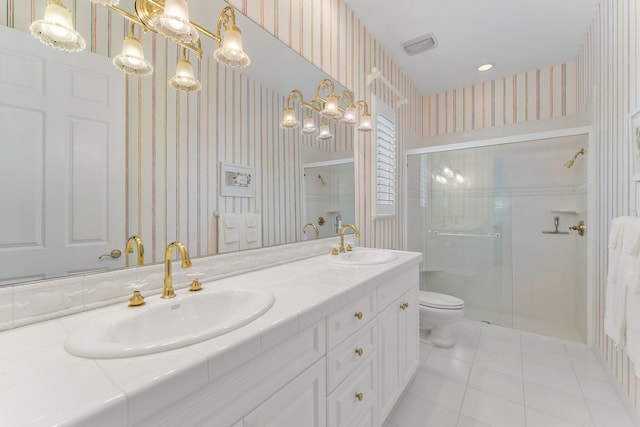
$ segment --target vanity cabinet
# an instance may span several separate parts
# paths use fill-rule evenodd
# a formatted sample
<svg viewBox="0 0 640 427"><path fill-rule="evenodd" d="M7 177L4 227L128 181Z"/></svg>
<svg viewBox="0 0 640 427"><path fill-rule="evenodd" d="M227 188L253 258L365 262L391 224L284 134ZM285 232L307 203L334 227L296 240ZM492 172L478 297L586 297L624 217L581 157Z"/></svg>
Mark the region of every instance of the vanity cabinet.
<svg viewBox="0 0 640 427"><path fill-rule="evenodd" d="M384 420L389 414L419 365L419 330L418 289L417 283L410 290L395 300L387 307L382 310L378 317L379 333L378 341L379 367L379 404L378 404L380 419Z"/></svg>
<svg viewBox="0 0 640 427"><path fill-rule="evenodd" d="M326 317L257 357L218 377L202 389L164 409L141 422L131 424L152 427L178 425L203 425L222 427L380 427L383 423L417 368L419 356L418 305L418 268L416 264L390 279L377 279L378 286L369 285L369 290L337 310L329 309Z"/></svg>

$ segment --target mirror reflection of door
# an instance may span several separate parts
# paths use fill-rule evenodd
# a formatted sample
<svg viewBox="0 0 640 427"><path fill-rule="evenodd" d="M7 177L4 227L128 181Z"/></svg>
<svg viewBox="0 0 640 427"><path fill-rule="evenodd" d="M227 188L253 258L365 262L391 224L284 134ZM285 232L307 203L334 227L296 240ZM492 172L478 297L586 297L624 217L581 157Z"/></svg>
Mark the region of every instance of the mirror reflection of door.
<svg viewBox="0 0 640 427"><path fill-rule="evenodd" d="M0 284L4 284L124 267L124 257L99 256L123 248L125 212L121 208L124 197L124 115L121 108L112 108L124 104L124 91L112 89L123 87L123 75L112 66L108 58L85 52L67 57L63 62L54 50L42 45L27 33L0 28L0 65L3 71L0 83L0 140L3 144L0 159L0 180L3 184L0 194L0 267L3 279Z"/></svg>
<svg viewBox="0 0 640 427"><path fill-rule="evenodd" d="M339 230L342 225L354 223L355 219L355 193L353 159L342 159L340 160L322 162L304 165L304 213L305 223L313 223L318 229L320 238L339 235ZM307 233L306 239L314 239L313 233ZM324 221L318 220L323 217Z"/></svg>

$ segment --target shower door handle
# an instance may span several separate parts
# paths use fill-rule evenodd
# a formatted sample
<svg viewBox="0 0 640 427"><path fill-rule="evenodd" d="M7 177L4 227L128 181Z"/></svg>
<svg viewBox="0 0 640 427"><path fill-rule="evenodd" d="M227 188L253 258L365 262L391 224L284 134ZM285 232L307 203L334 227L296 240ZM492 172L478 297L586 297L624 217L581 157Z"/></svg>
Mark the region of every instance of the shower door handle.
<svg viewBox="0 0 640 427"><path fill-rule="evenodd" d="M578 231L578 233L580 236L584 236L586 228L586 226L585 221L581 220L582 221L579 221L578 225L569 227L569 230Z"/></svg>

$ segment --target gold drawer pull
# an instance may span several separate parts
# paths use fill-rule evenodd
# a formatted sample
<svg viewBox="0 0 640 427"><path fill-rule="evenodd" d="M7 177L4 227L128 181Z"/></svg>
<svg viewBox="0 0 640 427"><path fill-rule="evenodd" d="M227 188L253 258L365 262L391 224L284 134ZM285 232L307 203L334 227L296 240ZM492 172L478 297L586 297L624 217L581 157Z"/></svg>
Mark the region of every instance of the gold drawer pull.
<svg viewBox="0 0 640 427"><path fill-rule="evenodd" d="M357 319L361 320L363 316L363 313L362 312L358 312L354 315Z"/></svg>
<svg viewBox="0 0 640 427"><path fill-rule="evenodd" d="M355 352L358 356L362 356L363 354L363 349L361 348L357 348L355 351Z"/></svg>
<svg viewBox="0 0 640 427"><path fill-rule="evenodd" d="M364 397L363 393L356 393L356 395L355 395L358 400L358 401L362 401Z"/></svg>

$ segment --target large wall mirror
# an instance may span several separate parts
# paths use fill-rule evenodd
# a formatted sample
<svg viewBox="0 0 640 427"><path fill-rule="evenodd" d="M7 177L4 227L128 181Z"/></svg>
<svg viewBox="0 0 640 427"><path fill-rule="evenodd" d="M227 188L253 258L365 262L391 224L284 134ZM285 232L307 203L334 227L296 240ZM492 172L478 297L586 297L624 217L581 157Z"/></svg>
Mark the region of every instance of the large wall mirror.
<svg viewBox="0 0 640 427"><path fill-rule="evenodd" d="M334 138L323 140L279 127L287 94L295 88L312 97L325 74L238 11L236 20L252 63L245 69L233 70L216 63L211 54L215 48L214 41L202 38L203 60L189 54L202 85L200 93L178 93L166 83L172 77L181 49L158 35L142 34L145 53L156 69L150 77L124 76L110 64L129 29L124 19L86 1L74 7L76 26L94 52L68 53L42 46L27 33L28 21L18 18L31 15L31 4L16 3L14 29L0 28L5 45L0 46L0 127L2 145L0 175L3 184L0 195L0 286L69 275L105 271L137 265L138 253L124 254L128 237L138 234L144 245L144 264L163 262L165 245L176 239L185 243L192 257L221 254L219 222L224 214L258 214L261 229L258 247L278 245L314 238L314 232L301 233L307 222L318 226L320 238L336 236L336 225L354 217L353 180L353 128L338 122L329 122ZM221 164L251 170L253 194L222 196ZM190 0L190 19L214 31L219 13L228 4L221 0ZM35 0L35 15L43 14L46 0ZM134 0L122 0L119 7L134 11ZM55 65L69 74L57 76L48 71ZM109 131L111 125L122 128L121 135ZM301 119L305 111L296 103L297 116ZM117 258L110 257L114 249L123 253ZM43 94L52 95L43 105Z"/></svg>

